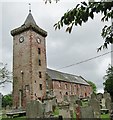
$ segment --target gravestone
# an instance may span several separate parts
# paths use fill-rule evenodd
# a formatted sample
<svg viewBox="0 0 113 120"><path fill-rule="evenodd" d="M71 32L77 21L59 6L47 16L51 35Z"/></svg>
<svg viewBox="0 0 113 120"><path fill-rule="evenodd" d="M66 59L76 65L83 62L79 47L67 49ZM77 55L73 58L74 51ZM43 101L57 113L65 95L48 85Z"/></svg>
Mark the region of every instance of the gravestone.
<svg viewBox="0 0 113 120"><path fill-rule="evenodd" d="M102 98L101 103L102 109L106 109L105 102L105 98Z"/></svg>
<svg viewBox="0 0 113 120"><path fill-rule="evenodd" d="M56 97L54 96L50 96L48 97L47 97L43 100L44 104L44 116L46 117L50 117L52 114L56 105L57 105L56 101Z"/></svg>
<svg viewBox="0 0 113 120"><path fill-rule="evenodd" d="M106 98L105 103L106 109L111 110L111 99L110 98Z"/></svg>
<svg viewBox="0 0 113 120"><path fill-rule="evenodd" d="M85 118L94 118L94 112L91 106L84 106L86 107L81 107L80 110L80 115L81 119L85 120L83 119Z"/></svg>
<svg viewBox="0 0 113 120"><path fill-rule="evenodd" d="M76 100L76 104L79 104L77 105L82 106L82 101L80 100Z"/></svg>
<svg viewBox="0 0 113 120"><path fill-rule="evenodd" d="M75 111L76 115L76 119L79 120L80 118L80 107L77 103L76 106L76 110Z"/></svg>
<svg viewBox="0 0 113 120"><path fill-rule="evenodd" d="M91 99L89 102L89 104L92 108L94 112L94 117L96 118L100 118L100 113L101 115L100 108L100 104L98 100L94 98L95 99Z"/></svg>
<svg viewBox="0 0 113 120"><path fill-rule="evenodd" d="M113 102L111 102L111 110L113 110Z"/></svg>
<svg viewBox="0 0 113 120"><path fill-rule="evenodd" d="M101 102L102 97L103 99L103 94L102 93L98 93L97 96L97 100Z"/></svg>
<svg viewBox="0 0 113 120"><path fill-rule="evenodd" d="M69 104L65 104L63 105L64 104L60 105L59 114L61 116L64 118L71 118L69 107Z"/></svg>
<svg viewBox="0 0 113 120"><path fill-rule="evenodd" d="M108 99L106 98L111 98L109 93L108 92L104 92L103 97L103 98Z"/></svg>
<svg viewBox="0 0 113 120"><path fill-rule="evenodd" d="M43 118L44 116L44 108L42 103L40 103L42 102L38 100L34 100L32 101L28 103L27 102L26 111L26 117L29 118Z"/></svg>
<svg viewBox="0 0 113 120"><path fill-rule="evenodd" d="M97 97L96 93L92 93L91 95L91 99L96 99Z"/></svg>
<svg viewBox="0 0 113 120"><path fill-rule="evenodd" d="M2 108L2 94L0 92L0 111Z"/></svg>
<svg viewBox="0 0 113 120"><path fill-rule="evenodd" d="M70 103L76 104L75 103L77 102L75 101L79 99L78 98L76 95L71 95L70 98Z"/></svg>
<svg viewBox="0 0 113 120"><path fill-rule="evenodd" d="M44 103L45 107L45 113L52 112L52 100L49 100Z"/></svg>
<svg viewBox="0 0 113 120"><path fill-rule="evenodd" d="M69 102L69 96L65 95L64 94L64 99L63 97L64 101Z"/></svg>

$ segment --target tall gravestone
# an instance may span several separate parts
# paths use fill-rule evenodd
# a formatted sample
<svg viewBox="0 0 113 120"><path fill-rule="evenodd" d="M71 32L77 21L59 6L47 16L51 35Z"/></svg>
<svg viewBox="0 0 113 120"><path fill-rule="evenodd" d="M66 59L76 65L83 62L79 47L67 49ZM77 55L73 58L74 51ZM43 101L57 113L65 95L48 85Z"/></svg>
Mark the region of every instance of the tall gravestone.
<svg viewBox="0 0 113 120"><path fill-rule="evenodd" d="M69 107L69 104L62 104L61 106L60 104L59 115L62 116L65 120L67 118L71 118Z"/></svg>
<svg viewBox="0 0 113 120"><path fill-rule="evenodd" d="M79 98L75 95L71 95L70 98L70 103L71 103L75 104L78 99Z"/></svg>
<svg viewBox="0 0 113 120"><path fill-rule="evenodd" d="M106 109L106 107L105 103L106 99L104 98L103 97L101 101L102 109Z"/></svg>
<svg viewBox="0 0 113 120"><path fill-rule="evenodd" d="M69 101L69 96L65 95L64 94L64 99L63 97L64 101L69 102L70 100Z"/></svg>
<svg viewBox="0 0 113 120"><path fill-rule="evenodd" d="M104 92L103 97L103 98L107 99L105 98L111 98L109 93L108 92Z"/></svg>
<svg viewBox="0 0 113 120"><path fill-rule="evenodd" d="M100 118L100 112L101 114L100 109L100 104L98 100L94 98L90 100L89 103L89 104L92 108L94 112L94 117L96 118Z"/></svg>
<svg viewBox="0 0 113 120"><path fill-rule="evenodd" d="M44 99L43 103L44 101L44 116L46 117L50 117L52 114L54 110L54 108L57 104L56 101L56 97L55 97L49 96L51 97L46 97L48 98Z"/></svg>
<svg viewBox="0 0 113 120"><path fill-rule="evenodd" d="M91 99L97 99L97 97L96 93L92 93L91 95Z"/></svg>
<svg viewBox="0 0 113 120"><path fill-rule="evenodd" d="M110 98L106 98L106 99L105 103L106 109L111 110L111 99Z"/></svg>
<svg viewBox="0 0 113 120"><path fill-rule="evenodd" d="M83 119L84 120L84 118L89 119L90 118L91 119L92 118L93 120L94 116L94 112L91 106L84 106L86 107L81 107L80 110L81 115L80 113L81 120Z"/></svg>
<svg viewBox="0 0 113 120"><path fill-rule="evenodd" d="M0 111L2 108L2 94L0 92Z"/></svg>
<svg viewBox="0 0 113 120"><path fill-rule="evenodd" d="M30 101L32 102L27 103L26 112L26 117L29 118L43 118L44 116L44 108L42 103L40 103L42 102L38 100L36 101L35 99L34 101Z"/></svg>
<svg viewBox="0 0 113 120"><path fill-rule="evenodd" d="M103 94L102 93L98 93L97 96L97 100L101 102L102 97L103 99Z"/></svg>

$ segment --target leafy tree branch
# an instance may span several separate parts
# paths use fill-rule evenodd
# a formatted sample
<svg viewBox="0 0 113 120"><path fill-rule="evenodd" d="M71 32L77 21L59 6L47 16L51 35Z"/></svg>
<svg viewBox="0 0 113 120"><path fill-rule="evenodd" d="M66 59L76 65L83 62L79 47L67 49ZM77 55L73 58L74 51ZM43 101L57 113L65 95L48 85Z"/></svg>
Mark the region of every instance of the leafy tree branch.
<svg viewBox="0 0 113 120"><path fill-rule="evenodd" d="M90 18L93 19L94 19L96 13L97 14L101 13L102 15L101 21L103 22L111 20L113 17L113 11L112 9L113 5L113 1L111 2L88 2L88 3L84 1L79 4L77 4L75 8L70 10L64 14L61 18L54 26L55 30L57 29L61 29L62 27L67 26L66 28L66 32L71 33L72 30L74 26L81 26L82 24L87 22ZM113 43L113 39L112 28L113 27L105 25L103 29L102 28L102 32L101 34L103 38L105 41L103 45L98 48L98 51L102 49L103 47L103 49L108 47L108 44L112 44Z"/></svg>

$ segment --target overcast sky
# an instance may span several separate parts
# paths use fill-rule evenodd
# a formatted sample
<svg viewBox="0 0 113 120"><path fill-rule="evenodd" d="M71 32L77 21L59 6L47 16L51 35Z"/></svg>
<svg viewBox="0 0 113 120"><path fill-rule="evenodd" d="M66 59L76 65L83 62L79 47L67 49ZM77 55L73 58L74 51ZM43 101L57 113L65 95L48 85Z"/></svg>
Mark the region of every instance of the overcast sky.
<svg viewBox="0 0 113 120"><path fill-rule="evenodd" d="M104 74L105 76L106 70L111 61L111 55L109 54L106 55L88 62L87 62L67 68L63 69L58 69L65 66L79 62L99 55L110 51L110 45L109 48L98 53L97 52L97 48L101 46L102 45L104 41L100 35L102 27L106 24L111 24L111 20L107 23L103 23L100 21L101 15L96 15L95 19L93 20L90 19L87 23L82 26L74 27L71 34L66 33L64 28L60 30L55 31L53 27L53 26L61 17L66 11L72 8L78 3L81 1L79 0L67 0L60 0L57 4L53 1L52 4L45 4L43 0L40 0L40 2L36 2L32 0L31 4L32 14L38 26L39 26L48 32L48 35L46 39L47 59L47 66L50 68L64 72L82 76L83 77L87 80L91 81L95 83L99 92L103 92L103 82L104 82L103 78ZM0 62L7 63L8 65L8 69L12 71L12 66L13 50L12 52L13 44L12 37L10 33L11 30L15 28L20 27L24 22L28 14L29 9L28 5L29 1L25 0L19 0L24 2L14 2L6 0L4 1L6 2L1 1L0 4L0 31L2 31L2 36L0 36L0 54L2 53L2 56L0 55ZM8 84L4 87L0 87L0 91L4 94L10 93L12 90L12 86Z"/></svg>

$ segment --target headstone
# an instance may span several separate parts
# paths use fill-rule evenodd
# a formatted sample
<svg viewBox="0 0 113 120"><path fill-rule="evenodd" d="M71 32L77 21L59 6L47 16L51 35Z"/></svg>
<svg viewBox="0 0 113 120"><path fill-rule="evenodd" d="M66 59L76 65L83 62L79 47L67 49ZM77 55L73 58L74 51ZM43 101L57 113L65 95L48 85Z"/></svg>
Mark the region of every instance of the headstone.
<svg viewBox="0 0 113 120"><path fill-rule="evenodd" d="M0 111L2 108L2 94L0 92Z"/></svg>
<svg viewBox="0 0 113 120"><path fill-rule="evenodd" d="M105 102L105 98L102 98L101 102L102 108L102 109L106 109Z"/></svg>
<svg viewBox="0 0 113 120"><path fill-rule="evenodd" d="M82 106L82 101L81 100L77 100L76 103L77 104L80 106Z"/></svg>
<svg viewBox="0 0 113 120"><path fill-rule="evenodd" d="M34 100L32 101L28 103L27 102L26 113L26 117L29 118L43 118L44 117L43 114L44 116L44 112L43 103L42 105L41 101L37 100L38 101Z"/></svg>
<svg viewBox="0 0 113 120"><path fill-rule="evenodd" d="M91 99L96 99L97 98L96 93L92 93L91 95Z"/></svg>
<svg viewBox="0 0 113 120"><path fill-rule="evenodd" d="M106 109L111 110L111 99L110 98L106 98L105 103Z"/></svg>
<svg viewBox="0 0 113 120"><path fill-rule="evenodd" d="M109 93L108 92L104 92L103 97L103 98L107 99L105 98L111 98Z"/></svg>
<svg viewBox="0 0 113 120"><path fill-rule="evenodd" d="M98 100L96 99L91 99L89 102L89 104L92 108L94 112L94 117L96 118L100 118L100 113L101 115L100 108L100 104Z"/></svg>
<svg viewBox="0 0 113 120"><path fill-rule="evenodd" d="M49 97L45 99L44 100L44 115L45 117L49 117L53 115L52 114L56 105L57 105L56 101L56 97L51 97L53 96Z"/></svg>
<svg viewBox="0 0 113 120"><path fill-rule="evenodd" d="M85 118L94 118L94 112L91 106L84 106L86 107L81 107L80 110L80 117L84 119Z"/></svg>
<svg viewBox="0 0 113 120"><path fill-rule="evenodd" d="M73 118L73 110L70 110L70 118Z"/></svg>
<svg viewBox="0 0 113 120"><path fill-rule="evenodd" d="M71 103L75 104L78 99L79 98L75 95L71 95L70 98L70 103Z"/></svg>
<svg viewBox="0 0 113 120"><path fill-rule="evenodd" d="M113 101L111 104L111 110L113 110Z"/></svg>
<svg viewBox="0 0 113 120"><path fill-rule="evenodd" d="M101 102L102 97L103 99L103 94L102 93L98 93L97 96L97 100Z"/></svg>
<svg viewBox="0 0 113 120"><path fill-rule="evenodd" d="M49 100L45 102L45 113L50 112L52 112L52 100Z"/></svg>
<svg viewBox="0 0 113 120"><path fill-rule="evenodd" d="M76 108L76 112L75 110L76 115L76 119L79 120L80 118L80 107L77 103Z"/></svg>
<svg viewBox="0 0 113 120"><path fill-rule="evenodd" d="M69 102L69 96L65 95L64 96L64 101Z"/></svg>
<svg viewBox="0 0 113 120"><path fill-rule="evenodd" d="M60 110L59 108L59 115L63 117L64 118L71 118L69 107L70 106L62 106Z"/></svg>

